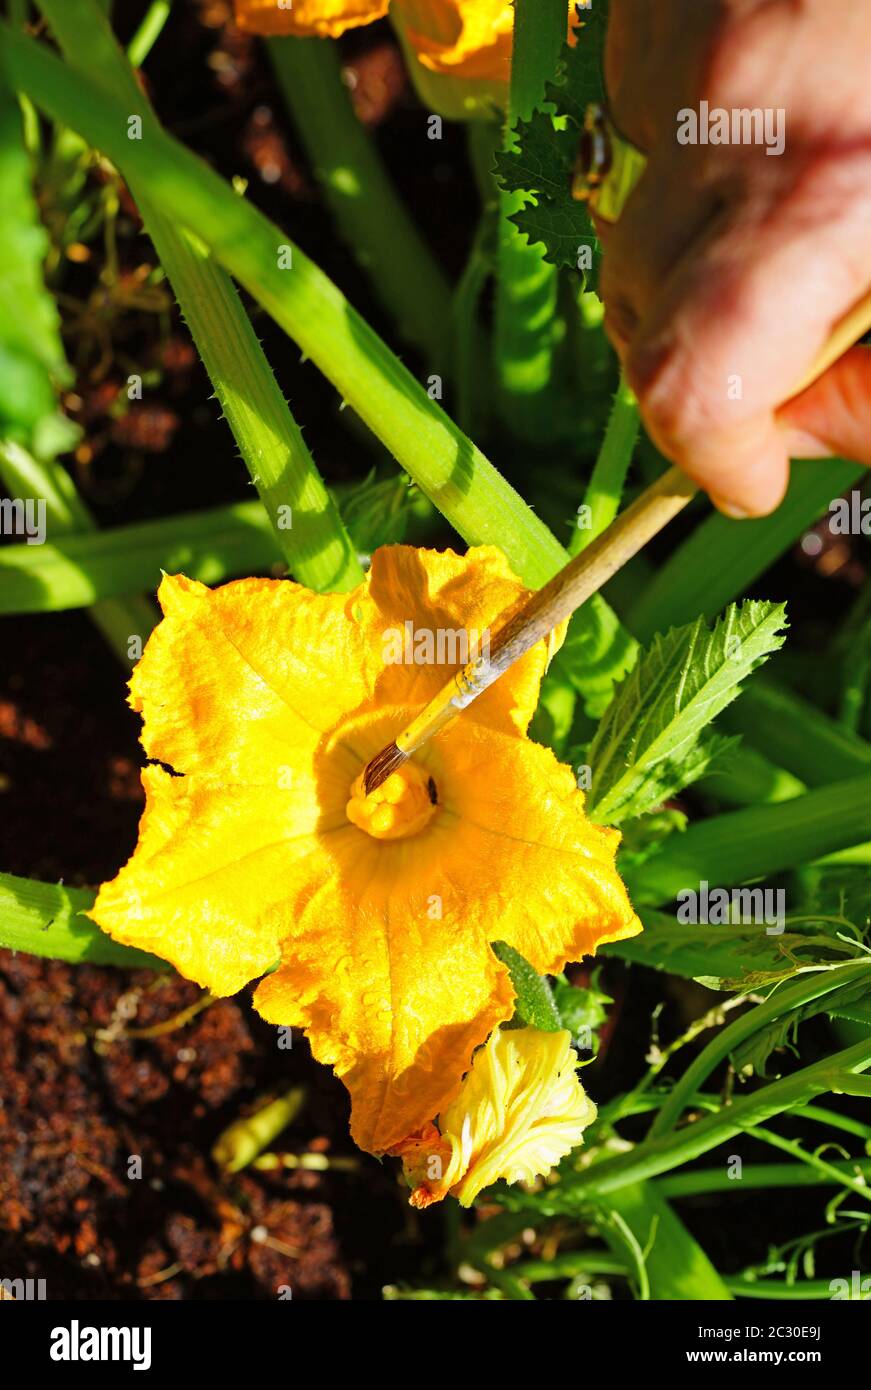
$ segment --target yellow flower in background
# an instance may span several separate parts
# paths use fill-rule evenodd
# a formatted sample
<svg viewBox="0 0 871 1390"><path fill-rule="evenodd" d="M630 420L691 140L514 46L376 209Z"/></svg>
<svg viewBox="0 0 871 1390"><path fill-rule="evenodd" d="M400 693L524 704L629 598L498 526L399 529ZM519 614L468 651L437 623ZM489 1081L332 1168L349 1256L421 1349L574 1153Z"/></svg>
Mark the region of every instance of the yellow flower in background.
<svg viewBox="0 0 871 1390"><path fill-rule="evenodd" d="M235 0L236 21L240 28L262 35L286 35L328 37L337 38L348 29L373 22L387 15L389 0L291 0L241 0Z"/></svg>
<svg viewBox="0 0 871 1390"><path fill-rule="evenodd" d="M528 653L446 730L368 798L359 784L364 765L435 695L459 662L445 636L484 634L527 595L497 549L476 547L463 556L398 546L377 550L364 582L350 594L317 595L288 580L244 579L213 591L183 577L165 578L158 593L164 613L132 677L130 702L143 716L142 746L160 764L143 769L146 802L136 851L115 880L101 887L92 917L117 940L152 951L219 996L264 975L253 1001L267 1021L306 1029L315 1057L335 1068L353 1096L352 1131L360 1147L382 1153L447 1107L477 1048L514 1008L509 975L488 942L503 939L545 974L641 929L613 863L619 834L587 822L573 773L525 735L548 657L545 643ZM415 633L412 651L437 660L397 660L396 636Z"/></svg>
<svg viewBox="0 0 871 1390"><path fill-rule="evenodd" d="M586 1094L577 1075L577 1060L568 1031L548 1032L532 1028L496 1029L478 1053L456 1096L434 1125L399 1147L414 1206L425 1207L451 1193L467 1208L481 1191L498 1180L529 1182L548 1173L559 1161L581 1143L583 1132L596 1117L596 1107Z"/></svg>
<svg viewBox="0 0 871 1390"><path fill-rule="evenodd" d="M485 114L505 104L510 73L514 10L510 0L391 0L294 0L291 6L279 0L236 0L236 18L241 28L258 34L337 37L348 29L380 19L389 12L423 103L453 119ZM567 4L567 36L575 16L574 4Z"/></svg>

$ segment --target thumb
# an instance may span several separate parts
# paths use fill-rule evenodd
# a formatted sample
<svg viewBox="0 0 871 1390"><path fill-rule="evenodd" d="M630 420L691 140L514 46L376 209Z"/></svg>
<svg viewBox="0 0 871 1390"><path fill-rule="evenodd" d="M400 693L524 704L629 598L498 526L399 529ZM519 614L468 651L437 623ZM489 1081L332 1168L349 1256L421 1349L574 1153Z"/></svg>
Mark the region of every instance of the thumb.
<svg viewBox="0 0 871 1390"><path fill-rule="evenodd" d="M792 457L808 458L838 455L871 466L871 348L859 346L850 350L821 378L799 396L788 402L777 411L777 422L784 436L784 445Z"/></svg>

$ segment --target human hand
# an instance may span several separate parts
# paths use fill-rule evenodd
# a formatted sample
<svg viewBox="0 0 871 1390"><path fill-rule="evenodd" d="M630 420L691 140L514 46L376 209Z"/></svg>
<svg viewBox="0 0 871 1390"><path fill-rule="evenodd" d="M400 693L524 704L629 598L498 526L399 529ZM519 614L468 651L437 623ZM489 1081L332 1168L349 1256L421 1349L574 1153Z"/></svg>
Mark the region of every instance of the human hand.
<svg viewBox="0 0 871 1390"><path fill-rule="evenodd" d="M797 399L789 400L838 321L871 289L871 88L866 71L871 42L871 7L845 0L645 0L612 0L605 66L610 108L617 128L648 155L648 165L616 225L599 225L604 251L602 279L606 330L622 358L649 431L660 448L706 489L719 507L731 515L764 515L779 504L788 482L789 458L837 453L871 464L871 351L856 347ZM679 143L688 134L710 133L699 106L705 100L710 112L759 108L762 119L744 126L764 143Z"/></svg>

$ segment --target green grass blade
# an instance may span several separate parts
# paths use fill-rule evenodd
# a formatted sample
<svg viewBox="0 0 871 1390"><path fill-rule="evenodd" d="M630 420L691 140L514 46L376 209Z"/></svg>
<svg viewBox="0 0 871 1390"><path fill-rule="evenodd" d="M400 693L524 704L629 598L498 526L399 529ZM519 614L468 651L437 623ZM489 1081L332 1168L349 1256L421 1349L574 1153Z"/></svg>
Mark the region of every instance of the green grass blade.
<svg viewBox="0 0 871 1390"><path fill-rule="evenodd" d="M154 590L160 582L161 572L181 573L212 586L229 576L241 576L261 571L282 560L270 523L259 501L251 501L193 513L183 513L139 524L74 535L38 547L21 544L0 548L0 614L58 611L87 606L108 598Z"/></svg>
<svg viewBox="0 0 871 1390"><path fill-rule="evenodd" d="M375 293L393 317L401 336L421 348L433 372L447 372L450 334L450 286L396 192L370 136L356 116L342 76L338 47L322 38L281 37L266 42L281 90L346 244L358 260Z"/></svg>
<svg viewBox="0 0 871 1390"><path fill-rule="evenodd" d="M871 773L811 791L786 802L739 810L693 823L682 834L670 836L642 865L627 870L626 882L636 902L656 906L670 901L682 890L706 880L710 886L728 887L773 874L871 840Z"/></svg>
<svg viewBox="0 0 871 1390"><path fill-rule="evenodd" d="M69 476L59 463L38 461L15 443L0 444L0 478L9 495L23 499L30 498L44 501L47 533L53 536L81 533L81 541L85 546L99 535L90 513L79 497ZM130 669L158 619L157 609L150 600L136 595L134 591L128 599L108 598L93 603L89 615L121 662ZM30 545L9 548L36 552L44 547Z"/></svg>
<svg viewBox="0 0 871 1390"><path fill-rule="evenodd" d="M830 501L850 486L865 469L853 463L835 459L823 461L799 461L792 464L792 476L786 499L772 515L757 520L733 521L718 513L708 516L674 552L639 597L626 616L628 627L641 640L647 640L656 632L690 621L700 614L712 618L729 602L739 596L822 515Z"/></svg>

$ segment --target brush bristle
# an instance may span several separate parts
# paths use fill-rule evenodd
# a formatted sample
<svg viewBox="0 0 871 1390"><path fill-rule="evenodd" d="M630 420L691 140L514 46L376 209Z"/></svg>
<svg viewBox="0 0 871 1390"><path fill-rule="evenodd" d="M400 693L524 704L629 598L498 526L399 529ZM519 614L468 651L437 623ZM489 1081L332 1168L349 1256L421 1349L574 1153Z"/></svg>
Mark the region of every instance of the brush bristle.
<svg viewBox="0 0 871 1390"><path fill-rule="evenodd" d="M395 771L407 760L407 755L400 750L394 742L380 751L366 766L363 779L365 791L367 795L376 789Z"/></svg>

